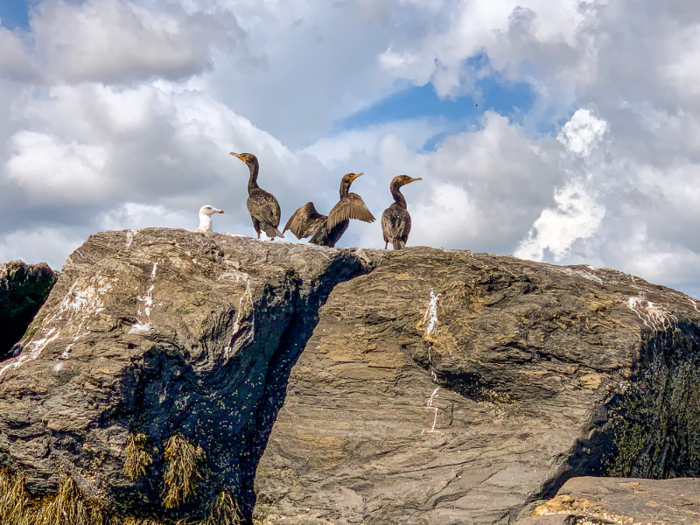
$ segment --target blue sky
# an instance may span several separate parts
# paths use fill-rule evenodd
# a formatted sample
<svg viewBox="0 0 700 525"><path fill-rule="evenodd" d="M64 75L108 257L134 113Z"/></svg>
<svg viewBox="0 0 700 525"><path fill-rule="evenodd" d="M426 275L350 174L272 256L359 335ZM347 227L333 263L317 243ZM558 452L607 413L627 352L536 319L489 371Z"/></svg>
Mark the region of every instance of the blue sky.
<svg viewBox="0 0 700 525"><path fill-rule="evenodd" d="M2 26L11 30L16 28L28 30L29 28L28 18L29 7L30 3L26 0L0 0L0 19L2 19Z"/></svg>
<svg viewBox="0 0 700 525"><path fill-rule="evenodd" d="M676 2L502 0L488 3L471 0L433 0L429 2L291 0L287 2L126 0L0 1L0 259L47 260L54 268L94 230L157 226L196 228L196 212L203 203L226 209L214 222L214 230L253 234L245 208L245 169L227 154L231 150L256 152L261 161L261 186L279 196L284 219L309 199L323 212L334 206L339 178L352 170L366 173L353 186L377 217L391 201L387 183L400 172L424 179L405 190L414 225L409 244L513 254L538 261L616 268L700 297L700 247L696 238L700 217L700 92L700 16L691 0ZM383 247L379 224L352 223L340 244Z"/></svg>

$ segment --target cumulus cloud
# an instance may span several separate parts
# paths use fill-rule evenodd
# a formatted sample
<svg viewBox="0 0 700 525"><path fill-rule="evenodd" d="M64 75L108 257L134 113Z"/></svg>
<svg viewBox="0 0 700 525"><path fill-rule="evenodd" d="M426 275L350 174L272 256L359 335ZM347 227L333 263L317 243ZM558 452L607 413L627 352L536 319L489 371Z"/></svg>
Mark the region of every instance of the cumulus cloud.
<svg viewBox="0 0 700 525"><path fill-rule="evenodd" d="M344 172L365 171L353 186L378 218L391 201L388 182L400 172L424 179L404 189L415 224L409 243L515 254L561 264L582 263L610 266L700 294L700 238L696 232L700 219L700 136L698 84L700 13L691 0L673 2L509 0L493 3L470 0L354 0L336 3L308 0L276 2L205 0L86 0L42 0L32 9L28 32L0 30L0 204L0 256L35 255L20 236L35 240L62 261L73 241L96 229L162 226L195 228L197 209L206 202L226 210L215 230L254 234L245 208L247 168L227 152L252 151L261 158L260 184L280 199L284 218L309 199L326 212L336 202L338 181ZM478 96L479 80L485 78L530 84L535 104L515 121L492 111L456 124L432 118L393 121L346 129L342 119L409 85L432 85L440 97ZM351 223L343 245L383 246L379 224Z"/></svg>
<svg viewBox="0 0 700 525"><path fill-rule="evenodd" d="M30 57L26 51L21 37L16 33L10 31L4 27L0 26L0 78L4 78L17 81L26 81L38 78L38 73L35 68Z"/></svg>
<svg viewBox="0 0 700 525"><path fill-rule="evenodd" d="M238 26L235 17L225 11L190 15L168 3L158 4L148 3L146 7L127 0L88 0L79 4L62 0L45 0L38 5L31 19L37 55L42 62L48 79L72 82L95 81L110 83L159 76L172 79L185 78L202 71L211 65L210 48L215 45L228 52L245 48L245 36Z"/></svg>
<svg viewBox="0 0 700 525"><path fill-rule="evenodd" d="M31 131L20 131L10 139L11 156L6 165L7 175L10 180L25 189L31 203L44 204L58 200L71 204L89 201L98 201L106 196L114 185L104 172L107 162L107 153L104 148L80 144L76 142L64 143L56 137Z"/></svg>

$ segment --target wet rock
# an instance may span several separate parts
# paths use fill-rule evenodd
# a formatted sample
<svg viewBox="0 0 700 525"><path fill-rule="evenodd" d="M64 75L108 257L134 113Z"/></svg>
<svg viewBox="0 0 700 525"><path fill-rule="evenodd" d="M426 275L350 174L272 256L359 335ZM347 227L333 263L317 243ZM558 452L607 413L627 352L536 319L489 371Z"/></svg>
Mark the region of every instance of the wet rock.
<svg viewBox="0 0 700 525"><path fill-rule="evenodd" d="M28 265L19 260L0 265L0 361L14 355L16 349L15 345L19 342L38 311L46 299L58 276L45 262L34 265Z"/></svg>
<svg viewBox="0 0 700 525"><path fill-rule="evenodd" d="M655 461L667 473L671 465L685 476L693 469L693 447L666 448L665 456L644 457L644 450L667 442L698 414L698 408L672 401L690 397L692 385L677 372L700 355L700 303L685 295L612 270L596 270L583 266L562 267L519 260L512 257L418 248L389 253L373 272L336 286L321 310L319 322L290 376L287 395L258 468L255 519L262 524L503 524L512 523L528 503L553 495L572 475L605 474L620 456L628 465ZM655 366L667 371L668 382L652 381L649 388L637 388L636 399L655 400L671 414L642 447L624 432L616 432L615 417L625 422L626 395Z"/></svg>
<svg viewBox="0 0 700 525"><path fill-rule="evenodd" d="M371 252L267 242L211 233L199 234L179 230L149 229L95 234L68 258L59 280L31 328L35 334L23 341L21 354L0 364L0 463L16 475L27 475L27 487L34 496L52 494L68 474L85 497L99 502L108 513L166 520L201 517L206 506L223 490L231 494L249 519L253 504L253 475L276 413L282 401L288 372L314 327L320 306L337 283L369 271L379 258Z"/></svg>

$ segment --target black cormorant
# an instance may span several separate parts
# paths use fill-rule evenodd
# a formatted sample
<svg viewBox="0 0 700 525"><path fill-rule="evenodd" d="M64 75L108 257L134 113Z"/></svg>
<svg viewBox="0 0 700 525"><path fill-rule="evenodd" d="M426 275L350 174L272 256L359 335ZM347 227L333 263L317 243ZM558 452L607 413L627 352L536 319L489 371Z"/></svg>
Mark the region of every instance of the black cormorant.
<svg viewBox="0 0 700 525"><path fill-rule="evenodd" d="M391 193L395 201L392 205L383 212L381 220L384 241L386 250L390 241L392 243L394 250L405 248L406 244L411 228L411 218L407 208L406 201L400 190L402 186L418 180L423 180L420 178L412 178L406 175L399 175L393 179L390 185Z"/></svg>
<svg viewBox="0 0 700 525"><path fill-rule="evenodd" d="M276 237L285 237L278 229L281 213L279 204L277 200L273 195L259 187L257 183L257 178L259 170L259 165L257 157L250 153L238 153L232 152L229 154L238 158L248 165L250 173L248 185L248 192L249 196L246 204L252 219L253 224L259 240L261 231L263 231L272 240Z"/></svg>
<svg viewBox="0 0 700 525"><path fill-rule="evenodd" d="M300 239L311 236L310 242L323 246L333 247L347 229L351 218L371 223L376 220L359 195L354 193L350 193L349 189L353 181L363 174L359 173L348 173L342 178L340 186L340 199L327 216L318 213L313 202L309 202L295 211L286 224L284 230L290 230Z"/></svg>

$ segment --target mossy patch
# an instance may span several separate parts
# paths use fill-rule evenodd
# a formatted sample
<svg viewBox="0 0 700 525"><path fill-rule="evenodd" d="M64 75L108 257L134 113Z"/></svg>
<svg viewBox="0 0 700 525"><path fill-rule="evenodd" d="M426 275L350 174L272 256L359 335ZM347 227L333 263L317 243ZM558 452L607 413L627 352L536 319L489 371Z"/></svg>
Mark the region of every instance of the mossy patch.
<svg viewBox="0 0 700 525"><path fill-rule="evenodd" d="M194 494L197 487L203 478L203 468L206 458L204 451L200 446L192 444L180 434L173 434L166 443L165 456L167 463L164 476L163 504L165 508L172 508L177 507L188 501Z"/></svg>
<svg viewBox="0 0 700 525"><path fill-rule="evenodd" d="M137 433L129 435L125 452L126 458L124 468L124 472L130 479L135 480L146 475L147 469L153 462L153 459L148 448L148 439L146 435L142 433Z"/></svg>
<svg viewBox="0 0 700 525"><path fill-rule="evenodd" d="M607 474L611 476L634 477L661 479L674 476L700 476L700 369L700 356L686 355L671 358L655 357L647 368L627 389L611 410L611 418L615 451L607 463Z"/></svg>

